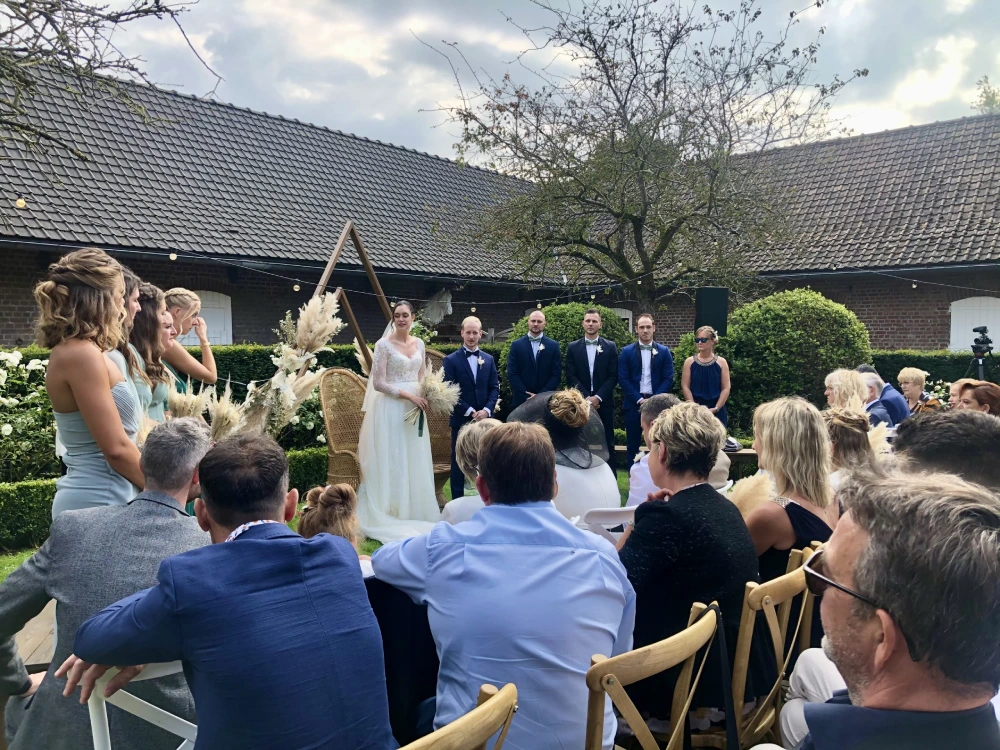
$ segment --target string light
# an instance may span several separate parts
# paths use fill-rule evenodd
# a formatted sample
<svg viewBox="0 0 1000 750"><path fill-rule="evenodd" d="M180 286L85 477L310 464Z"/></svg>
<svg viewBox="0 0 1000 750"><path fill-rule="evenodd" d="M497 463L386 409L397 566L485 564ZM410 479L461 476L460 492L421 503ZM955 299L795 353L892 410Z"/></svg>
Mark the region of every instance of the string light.
<svg viewBox="0 0 1000 750"><path fill-rule="evenodd" d="M299 292L301 288L299 284L298 285L297 283L293 285L293 291L298 292Z"/></svg>
<svg viewBox="0 0 1000 750"><path fill-rule="evenodd" d="M172 251L169 255L169 259L172 261L176 261L178 258L177 254L173 252Z"/></svg>
<svg viewBox="0 0 1000 750"><path fill-rule="evenodd" d="M912 283L912 288L915 289L917 288L917 283L913 282L915 283Z"/></svg>
<svg viewBox="0 0 1000 750"><path fill-rule="evenodd" d="M477 309L474 302L470 308L471 313L475 313Z"/></svg>
<svg viewBox="0 0 1000 750"><path fill-rule="evenodd" d="M595 300L596 299L596 295L594 294L593 293L590 297L591 300Z"/></svg>
<svg viewBox="0 0 1000 750"><path fill-rule="evenodd" d="M27 204L25 200L22 195L18 194L17 198L15 201L15 206L19 209L24 209Z"/></svg>
<svg viewBox="0 0 1000 750"><path fill-rule="evenodd" d="M536 305L537 310L542 308L542 303L539 301Z"/></svg>

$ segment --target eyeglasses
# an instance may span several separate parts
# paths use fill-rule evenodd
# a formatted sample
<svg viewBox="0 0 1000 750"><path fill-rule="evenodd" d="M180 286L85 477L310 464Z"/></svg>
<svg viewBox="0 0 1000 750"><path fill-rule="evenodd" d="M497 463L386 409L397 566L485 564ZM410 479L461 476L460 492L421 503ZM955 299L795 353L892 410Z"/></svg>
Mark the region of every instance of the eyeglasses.
<svg viewBox="0 0 1000 750"><path fill-rule="evenodd" d="M889 613L899 628L906 642L911 659L916 662L920 660L912 642L895 617L889 610L875 602L871 599L847 587L834 581L826 575L824 548L821 548L806 561L802 568L805 574L807 587L810 593L817 597L821 597L828 587L833 587L863 602L876 609L881 609Z"/></svg>
<svg viewBox="0 0 1000 750"><path fill-rule="evenodd" d="M698 337L694 339L695 343L706 343L712 340L712 339L704 337Z"/></svg>

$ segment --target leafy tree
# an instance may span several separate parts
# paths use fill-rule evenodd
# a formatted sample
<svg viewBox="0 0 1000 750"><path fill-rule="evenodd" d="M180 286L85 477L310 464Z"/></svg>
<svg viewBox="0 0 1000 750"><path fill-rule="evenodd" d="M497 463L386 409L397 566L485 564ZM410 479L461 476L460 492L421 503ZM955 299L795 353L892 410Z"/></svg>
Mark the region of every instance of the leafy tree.
<svg viewBox="0 0 1000 750"><path fill-rule="evenodd" d="M550 49L556 58L542 69L528 69L524 53L517 61L540 84L537 89L507 73L499 80L474 71L454 43L444 52L455 72L460 103L440 109L463 127L459 155L482 157L491 167L526 180L524 189L507 194L493 209L477 213L479 242L513 251L527 274L565 273L572 284L597 285L617 282L647 309L667 294L708 283L723 283L739 293L752 278L753 260L783 238L780 198L772 194L763 152L769 147L818 139L829 134L826 116L832 100L845 84L868 71L856 69L850 79L816 83L818 38L798 47L791 38L802 12L793 12L776 35L764 30L763 0L741 0L737 10L723 11L688 3L659 3L655 0L587 1L571 7L539 0L534 3L550 14L550 22L534 29L521 28L533 53Z"/></svg>
<svg viewBox="0 0 1000 750"><path fill-rule="evenodd" d="M149 17L171 21L184 34L178 18L190 3L164 0L130 0L116 9L86 0L0 0L0 145L15 144L30 153L44 147L60 149L81 160L88 160L87 154L72 142L64 133L33 121L31 113L33 100L44 99L46 88L57 87L87 101L98 100L103 107L108 100L116 102L147 122L156 120L131 96L128 81L149 82L138 58L126 56L113 42L113 35L119 28ZM59 69L60 75L51 75L52 69Z"/></svg>
<svg viewBox="0 0 1000 750"><path fill-rule="evenodd" d="M993 86L990 84L988 76L984 76L977 81L977 89L978 95L976 101L972 103L972 108L981 114L988 114L993 115L1000 114L1000 87Z"/></svg>

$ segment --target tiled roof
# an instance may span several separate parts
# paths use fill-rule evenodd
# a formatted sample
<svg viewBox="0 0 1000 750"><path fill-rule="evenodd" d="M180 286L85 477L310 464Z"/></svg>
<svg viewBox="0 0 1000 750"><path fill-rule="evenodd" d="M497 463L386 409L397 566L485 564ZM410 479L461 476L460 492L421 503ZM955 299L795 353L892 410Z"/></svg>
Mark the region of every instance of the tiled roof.
<svg viewBox="0 0 1000 750"><path fill-rule="evenodd" d="M488 171L400 147L254 111L142 86L132 96L153 115L173 122L151 128L113 102L87 107L54 86L35 100L32 121L49 126L93 159L88 164L53 150L41 159L26 159L17 149L0 147L0 196L8 205L21 192L30 204L26 210L3 209L11 224L0 223L0 236L145 249L326 263L346 220L354 219L375 266L433 274L499 278L514 273L508 258L492 257L454 241L454 232L440 232L455 215L485 205L526 184ZM340 263L357 264L357 257L349 243Z"/></svg>
<svg viewBox="0 0 1000 750"><path fill-rule="evenodd" d="M793 246L779 249L760 269L769 272L817 270L839 270L969 263L1000 260L1000 116L978 116L776 150L767 155L796 242Z"/></svg>

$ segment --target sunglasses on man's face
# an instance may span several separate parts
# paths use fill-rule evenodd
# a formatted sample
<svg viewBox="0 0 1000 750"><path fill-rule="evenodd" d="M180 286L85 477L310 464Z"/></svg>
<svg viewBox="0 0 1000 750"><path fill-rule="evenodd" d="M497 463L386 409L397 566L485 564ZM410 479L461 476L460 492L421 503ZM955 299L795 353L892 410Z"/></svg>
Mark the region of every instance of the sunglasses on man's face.
<svg viewBox="0 0 1000 750"><path fill-rule="evenodd" d="M712 340L710 338L702 337L698 337L693 340L697 343L706 343L710 341Z"/></svg>

